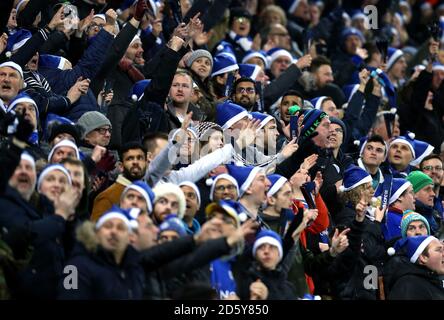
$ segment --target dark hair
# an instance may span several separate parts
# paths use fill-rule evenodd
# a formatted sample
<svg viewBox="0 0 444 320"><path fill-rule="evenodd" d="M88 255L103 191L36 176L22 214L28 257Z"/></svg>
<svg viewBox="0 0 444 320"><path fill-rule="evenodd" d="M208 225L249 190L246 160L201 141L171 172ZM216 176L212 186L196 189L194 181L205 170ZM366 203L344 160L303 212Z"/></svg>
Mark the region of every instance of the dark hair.
<svg viewBox="0 0 444 320"><path fill-rule="evenodd" d="M136 141L132 141L124 144L122 146L119 151L119 155L120 161L123 161L124 155L124 154L130 150L138 149L142 150L143 153L145 158L146 158L147 151L146 150L143 146L143 145Z"/></svg>
<svg viewBox="0 0 444 320"><path fill-rule="evenodd" d="M282 99L283 98L287 96L296 96L300 97L303 101L304 99L303 95L299 91L292 89L291 89L287 91L282 95Z"/></svg>
<svg viewBox="0 0 444 320"><path fill-rule="evenodd" d="M156 140L158 139L162 139L168 141L168 136L166 133L162 132L148 132L143 138L142 143L147 152L153 152L156 147L157 147L157 143Z"/></svg>
<svg viewBox="0 0 444 320"><path fill-rule="evenodd" d="M323 65L330 65L331 67L331 62L327 57L320 55L318 56L312 60L312 63L309 70L310 70L311 73L315 72Z"/></svg>
<svg viewBox="0 0 444 320"><path fill-rule="evenodd" d="M242 82L249 82L253 84L255 87L255 81L248 77L240 77L242 78L238 78L233 84L231 92L231 95L235 94L237 86Z"/></svg>
<svg viewBox="0 0 444 320"><path fill-rule="evenodd" d="M68 157L68 158L63 159L60 163L60 164L65 165L63 164L68 164L75 165L83 167L84 171L86 171L86 169L82 161L81 160Z"/></svg>
<svg viewBox="0 0 444 320"><path fill-rule="evenodd" d="M365 49L366 49L368 53L368 57L364 60L366 62L364 63L369 63L371 61L372 57L373 54L378 53L380 52L376 44L377 43L372 42L368 42L363 45L364 50Z"/></svg>
<svg viewBox="0 0 444 320"><path fill-rule="evenodd" d="M427 156L420 162L420 167L422 171L423 167L423 163L426 161L433 159L437 159L441 161L442 164L443 162L439 155L435 154L431 154Z"/></svg>
<svg viewBox="0 0 444 320"><path fill-rule="evenodd" d="M385 146L386 148L386 145L384 139L379 135L372 135L369 139L368 137L367 143L372 142L378 142Z"/></svg>

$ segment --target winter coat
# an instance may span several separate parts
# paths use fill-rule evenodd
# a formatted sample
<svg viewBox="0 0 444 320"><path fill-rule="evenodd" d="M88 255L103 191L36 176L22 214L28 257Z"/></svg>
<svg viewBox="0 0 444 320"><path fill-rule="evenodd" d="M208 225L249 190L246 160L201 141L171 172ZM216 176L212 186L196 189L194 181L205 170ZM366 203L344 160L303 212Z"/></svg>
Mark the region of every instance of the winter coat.
<svg viewBox="0 0 444 320"><path fill-rule="evenodd" d="M23 228L36 235L32 243L34 250L34 254L29 264L23 271L18 274L18 280L17 287L13 295L19 298L48 299L54 299L56 296L56 290L59 279L62 275L64 259L64 253L62 239L65 229L65 220L60 216L54 214L54 210L47 197L41 196L41 205L44 209L37 211L29 202L25 201L17 191L11 187L7 187L6 191L0 198L0 206L2 210L0 213L0 227L8 229Z"/></svg>
<svg viewBox="0 0 444 320"><path fill-rule="evenodd" d="M415 202L415 212L419 213L420 214L424 217L425 217L428 222L430 226L430 230L432 236L434 234L439 230L441 223L442 219L437 211L432 207L426 205L417 199Z"/></svg>
<svg viewBox="0 0 444 320"><path fill-rule="evenodd" d="M403 213L402 211L398 209L393 207L389 207L385 219L385 223L383 219L383 223L381 226L385 241L389 241L394 238L396 237L400 237L401 235L401 224Z"/></svg>
<svg viewBox="0 0 444 320"><path fill-rule="evenodd" d="M78 281L76 289L68 289L64 287L64 280L59 283L58 299L91 300L95 299L114 300L142 299L144 287L144 273L139 263L140 255L130 244L126 249L121 262L117 264L112 253L106 250L97 243L94 227L92 223L88 222L81 227L83 232L78 232L78 243L71 257L65 265L77 267Z"/></svg>
<svg viewBox="0 0 444 320"><path fill-rule="evenodd" d="M389 300L444 300L444 284L437 274L423 266L411 263L405 256L397 255L389 260L384 270L384 278L386 294Z"/></svg>

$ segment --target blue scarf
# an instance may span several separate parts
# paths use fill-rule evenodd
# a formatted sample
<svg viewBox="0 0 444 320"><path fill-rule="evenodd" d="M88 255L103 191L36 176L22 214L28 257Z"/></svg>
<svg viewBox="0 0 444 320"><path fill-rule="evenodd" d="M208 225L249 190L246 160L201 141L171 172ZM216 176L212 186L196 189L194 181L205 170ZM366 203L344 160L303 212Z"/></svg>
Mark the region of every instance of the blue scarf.
<svg viewBox="0 0 444 320"><path fill-rule="evenodd" d="M253 43L252 38L248 36L246 37L237 35L234 31L230 31L229 33L229 37L245 51L250 51Z"/></svg>
<svg viewBox="0 0 444 320"><path fill-rule="evenodd" d="M38 145L39 143L39 138L38 131L34 131L30 136L28 140L29 143L33 145Z"/></svg>
<svg viewBox="0 0 444 320"><path fill-rule="evenodd" d="M236 294L236 283L234 279L233 275L231 271L231 264L232 260L225 261L220 259L217 259L212 262L210 266L211 274L211 286L216 290L218 295L221 300L227 297L232 294Z"/></svg>
<svg viewBox="0 0 444 320"><path fill-rule="evenodd" d="M191 229L187 224L184 223L185 228L188 235L193 235L199 233L201 229L200 223L195 219L193 217Z"/></svg>

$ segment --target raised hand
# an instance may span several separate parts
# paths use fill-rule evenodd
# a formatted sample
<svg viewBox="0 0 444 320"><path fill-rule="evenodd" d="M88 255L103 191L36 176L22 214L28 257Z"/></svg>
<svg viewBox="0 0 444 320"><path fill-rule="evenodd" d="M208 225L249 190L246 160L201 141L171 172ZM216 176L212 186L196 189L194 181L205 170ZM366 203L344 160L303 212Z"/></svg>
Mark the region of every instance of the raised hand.
<svg viewBox="0 0 444 320"><path fill-rule="evenodd" d="M303 69L311 66L312 60L312 56L309 54L302 56L301 58L297 60L296 65L299 69Z"/></svg>
<svg viewBox="0 0 444 320"><path fill-rule="evenodd" d="M66 188L64 192L60 194L60 195L56 200L54 204L55 210L55 214L62 216L66 220L70 219L70 217L74 215L76 207L80 201L81 195L80 190L76 188Z"/></svg>
<svg viewBox="0 0 444 320"><path fill-rule="evenodd" d="M135 7L134 18L136 20L140 22L142 19L144 15L145 11L149 10L147 5L146 0L138 0L138 1Z"/></svg>
<svg viewBox="0 0 444 320"><path fill-rule="evenodd" d="M183 122L182 122L180 130L176 135L174 141L180 145L184 144L187 138L187 128L189 127L192 120L191 120L193 113L191 112L189 112L185 117Z"/></svg>
<svg viewBox="0 0 444 320"><path fill-rule="evenodd" d="M377 207L375 209L375 221L380 222L382 221L386 214L388 208L386 207L381 207L383 208Z"/></svg>
<svg viewBox="0 0 444 320"><path fill-rule="evenodd" d="M320 155L314 154L313 154L306 158L305 158L303 163L301 164L300 168L309 171L316 163L319 156Z"/></svg>
<svg viewBox="0 0 444 320"><path fill-rule="evenodd" d="M6 49L7 45L8 35L5 33L3 33L0 37L0 53L1 53Z"/></svg>
<svg viewBox="0 0 444 320"><path fill-rule="evenodd" d="M346 250L346 249L349 245L347 234L350 230L348 227L347 229L346 229L340 233L339 233L338 229L335 229L335 233L333 237L331 246L330 251L330 256L335 257L339 254Z"/></svg>
<svg viewBox="0 0 444 320"><path fill-rule="evenodd" d="M292 154L298 150L299 146L296 141L296 138L293 138L288 144L284 146L281 152L282 154L285 158L289 158Z"/></svg>
<svg viewBox="0 0 444 320"><path fill-rule="evenodd" d="M63 4L59 9L54 15L48 25L48 27L51 31L54 30L59 27L63 26L65 17L64 16L63 12L64 8Z"/></svg>
<svg viewBox="0 0 444 320"><path fill-rule="evenodd" d="M257 133L257 131L260 125L260 121L258 120L251 120L246 127L241 130L238 138L236 141L237 146L242 150L253 143L256 137Z"/></svg>
<svg viewBox="0 0 444 320"><path fill-rule="evenodd" d="M323 184L323 177L321 172L319 171L317 171L314 181L315 185L315 189L314 192L315 196L318 195Z"/></svg>
<svg viewBox="0 0 444 320"><path fill-rule="evenodd" d="M250 288L250 300L266 300L268 297L268 289L264 283L259 279L258 278L255 282L251 283Z"/></svg>
<svg viewBox="0 0 444 320"><path fill-rule="evenodd" d="M87 16L79 22L77 34L81 36L85 30L89 27L93 19L94 15L94 9L91 9L91 10L88 16Z"/></svg>

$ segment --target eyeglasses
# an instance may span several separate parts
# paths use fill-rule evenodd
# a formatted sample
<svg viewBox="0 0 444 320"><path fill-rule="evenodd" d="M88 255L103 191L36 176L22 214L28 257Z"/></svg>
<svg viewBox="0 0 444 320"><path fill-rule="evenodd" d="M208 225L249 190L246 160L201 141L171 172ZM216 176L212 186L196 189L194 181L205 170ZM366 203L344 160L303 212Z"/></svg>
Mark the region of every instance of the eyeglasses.
<svg viewBox="0 0 444 320"><path fill-rule="evenodd" d="M244 87L240 87L236 88L236 93L246 93L250 94L255 93L255 88L251 87L243 88Z"/></svg>
<svg viewBox="0 0 444 320"><path fill-rule="evenodd" d="M112 131L112 128L108 128L110 127L106 128L98 128L93 131L96 131L103 135L107 133L105 132L109 132L111 135Z"/></svg>
<svg viewBox="0 0 444 320"><path fill-rule="evenodd" d="M343 133L343 130L340 128L336 128L332 130L335 131L337 133Z"/></svg>
<svg viewBox="0 0 444 320"><path fill-rule="evenodd" d="M100 30L104 28L105 25L103 24L104 25L93 23L92 22L89 26L89 29L96 29Z"/></svg>
<svg viewBox="0 0 444 320"><path fill-rule="evenodd" d="M221 185L216 187L215 186L215 191L218 192L225 192L225 190L232 191L236 190L236 186L235 185L231 185L223 186L225 185Z"/></svg>
<svg viewBox="0 0 444 320"><path fill-rule="evenodd" d="M443 167L441 166L434 166L436 167L430 166L425 166L424 165L423 170L428 171L434 171L439 172L443 170Z"/></svg>

